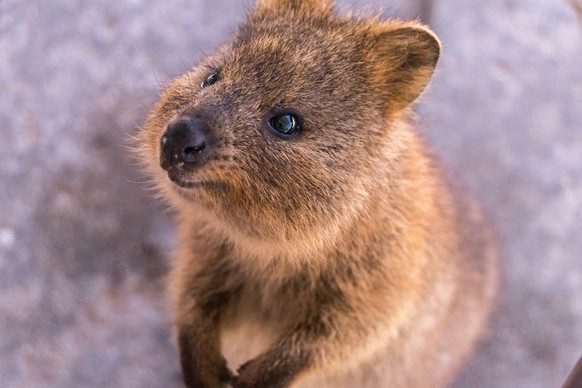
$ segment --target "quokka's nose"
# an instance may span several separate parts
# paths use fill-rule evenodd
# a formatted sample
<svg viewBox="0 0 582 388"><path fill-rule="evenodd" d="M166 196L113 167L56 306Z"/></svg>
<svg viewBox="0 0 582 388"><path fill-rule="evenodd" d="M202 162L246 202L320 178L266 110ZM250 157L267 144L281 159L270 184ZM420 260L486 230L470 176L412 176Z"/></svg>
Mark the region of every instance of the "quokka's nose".
<svg viewBox="0 0 582 388"><path fill-rule="evenodd" d="M173 168L180 168L186 166L198 166L203 164L207 158L210 151L210 131L208 125L205 120L199 117L184 116L168 125L167 129L161 139L161 147L160 164L163 169L167 171Z"/></svg>

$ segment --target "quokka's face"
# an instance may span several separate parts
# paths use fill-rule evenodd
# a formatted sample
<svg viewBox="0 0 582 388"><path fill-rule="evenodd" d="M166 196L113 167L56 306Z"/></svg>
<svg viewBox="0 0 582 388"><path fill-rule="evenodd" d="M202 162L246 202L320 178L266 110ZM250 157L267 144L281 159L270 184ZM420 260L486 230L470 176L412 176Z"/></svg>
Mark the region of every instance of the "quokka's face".
<svg viewBox="0 0 582 388"><path fill-rule="evenodd" d="M374 155L386 135L385 123L388 102L378 87L378 74L370 63L370 52L374 50L373 30L368 23L341 20L329 12L310 12L290 6L275 10L267 6L255 12L239 30L233 41L202 61L199 65L167 86L140 134L141 148L151 170L165 194L210 210L222 221L249 235L275 240L295 238L297 234L309 234L313 229L335 223L365 198L363 186L374 173Z"/></svg>

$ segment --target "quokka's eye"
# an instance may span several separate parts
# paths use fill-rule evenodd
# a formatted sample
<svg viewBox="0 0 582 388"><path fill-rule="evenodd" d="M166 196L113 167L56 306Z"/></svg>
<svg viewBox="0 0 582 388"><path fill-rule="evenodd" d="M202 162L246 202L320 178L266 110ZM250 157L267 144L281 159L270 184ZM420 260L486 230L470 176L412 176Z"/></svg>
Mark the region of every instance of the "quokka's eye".
<svg viewBox="0 0 582 388"><path fill-rule="evenodd" d="M218 79L218 73L214 73L210 75L201 83L200 87L202 88L205 88L215 83Z"/></svg>
<svg viewBox="0 0 582 388"><path fill-rule="evenodd" d="M277 113L271 117L268 121L268 127L274 132L281 137L285 138L289 138L297 134L301 131L302 127L303 121L302 117L296 112L292 110L285 110Z"/></svg>

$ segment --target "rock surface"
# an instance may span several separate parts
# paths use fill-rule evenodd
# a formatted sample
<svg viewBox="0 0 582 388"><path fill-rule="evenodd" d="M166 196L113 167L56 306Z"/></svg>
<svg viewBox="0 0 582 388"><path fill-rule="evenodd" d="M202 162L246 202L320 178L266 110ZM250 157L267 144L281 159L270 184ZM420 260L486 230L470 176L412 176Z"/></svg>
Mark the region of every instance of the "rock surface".
<svg viewBox="0 0 582 388"><path fill-rule="evenodd" d="M162 281L168 266L165 258L174 245L171 219L147 190L148 182L134 167L125 147L127 138L143 120L146 106L155 100L159 86L226 38L240 21L251 1L223 0L172 0L68 1L0 0L0 199L0 380L5 387L180 387L177 357L171 341ZM371 4L386 8L382 15L420 16L434 27L443 40L444 54L432 87L419 107L421 127L437 155L460 176L488 208L503 247L505 279L499 305L487 338L455 386L462 387L558 387L582 351L582 177L582 72L578 63L582 55L581 2L561 0L396 1L344 0L337 3L340 10Z"/></svg>
<svg viewBox="0 0 582 388"><path fill-rule="evenodd" d="M582 67L578 64L582 54L582 20L568 1L542 0L521 1L493 0L468 2L460 0L445 0L434 3L431 21L444 43L444 53L439 72L422 108L423 126L436 151L467 183L487 207L496 227L503 250L504 282L498 312L494 318L489 336L458 386L531 387L559 387L582 353L582 130Z"/></svg>

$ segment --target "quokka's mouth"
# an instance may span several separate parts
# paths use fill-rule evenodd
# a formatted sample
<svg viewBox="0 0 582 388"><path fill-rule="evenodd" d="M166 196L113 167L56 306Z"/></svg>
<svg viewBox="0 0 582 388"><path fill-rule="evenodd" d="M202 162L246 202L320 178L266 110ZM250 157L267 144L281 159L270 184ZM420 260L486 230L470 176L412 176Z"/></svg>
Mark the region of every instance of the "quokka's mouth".
<svg viewBox="0 0 582 388"><path fill-rule="evenodd" d="M180 174L175 171L171 169L167 173L169 180L173 182L176 185L181 188L187 189L202 188L224 188L225 184L221 182L211 181L188 181L183 179Z"/></svg>
<svg viewBox="0 0 582 388"><path fill-rule="evenodd" d="M182 178L181 174L174 170L175 169L170 169L167 173L169 180L171 181L179 187L188 189L197 187L199 186L201 182L199 181L189 181Z"/></svg>

